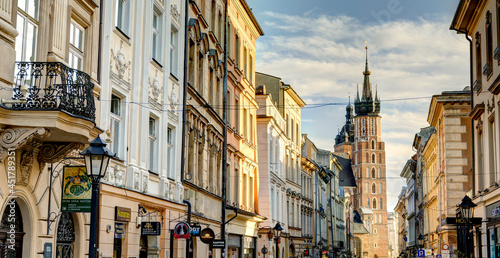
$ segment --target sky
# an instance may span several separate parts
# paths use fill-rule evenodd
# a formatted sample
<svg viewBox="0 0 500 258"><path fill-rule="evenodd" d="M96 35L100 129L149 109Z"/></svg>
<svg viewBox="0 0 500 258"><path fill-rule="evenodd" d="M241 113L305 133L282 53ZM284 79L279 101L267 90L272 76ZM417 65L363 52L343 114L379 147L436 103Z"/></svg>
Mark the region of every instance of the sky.
<svg viewBox="0 0 500 258"><path fill-rule="evenodd" d="M449 30L459 0L354 0L350 1L330 0L246 0L265 34L257 40L256 71L276 76L292 86L307 104L302 110L302 130L319 148L333 151L334 140L339 128L345 123L345 110L349 97L355 98L357 84L362 87L365 58L365 45L368 46L369 69L373 91L377 90L381 99L382 139L386 144L386 158L388 210L392 211L397 203L397 199L405 180L399 176L406 161L415 153L412 149L413 136L422 128L428 126L427 117L431 97L447 90L462 90L469 85L469 45L464 36Z"/></svg>

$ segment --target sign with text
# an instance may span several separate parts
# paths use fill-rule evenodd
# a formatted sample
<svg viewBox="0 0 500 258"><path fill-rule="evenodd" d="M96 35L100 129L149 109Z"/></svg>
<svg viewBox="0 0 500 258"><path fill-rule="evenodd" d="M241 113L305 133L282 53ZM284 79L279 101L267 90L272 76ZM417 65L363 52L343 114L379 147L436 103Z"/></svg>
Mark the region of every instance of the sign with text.
<svg viewBox="0 0 500 258"><path fill-rule="evenodd" d="M196 236L200 236L201 228L201 226L197 225L191 225L191 236L196 237Z"/></svg>
<svg viewBox="0 0 500 258"><path fill-rule="evenodd" d="M225 241L220 239L214 239L212 243L212 248L215 249L223 249L225 246Z"/></svg>
<svg viewBox="0 0 500 258"><path fill-rule="evenodd" d="M52 258L52 243L44 243L44 247L43 256L45 258Z"/></svg>
<svg viewBox="0 0 500 258"><path fill-rule="evenodd" d="M125 230L124 223L116 222L115 221L115 225L114 238L117 239L121 239L125 238Z"/></svg>
<svg viewBox="0 0 500 258"><path fill-rule="evenodd" d="M215 235L213 230L207 227L201 231L200 238L201 241L206 244L209 244L213 242Z"/></svg>
<svg viewBox="0 0 500 258"><path fill-rule="evenodd" d="M63 169L63 181L62 186L61 209L62 212L91 212L91 201L92 183L90 178L88 177L85 166L65 166Z"/></svg>
<svg viewBox="0 0 500 258"><path fill-rule="evenodd" d="M129 208L115 206L115 221L130 222L131 216L131 209Z"/></svg>
<svg viewBox="0 0 500 258"><path fill-rule="evenodd" d="M161 235L161 223L159 222L142 222L141 225L141 235Z"/></svg>

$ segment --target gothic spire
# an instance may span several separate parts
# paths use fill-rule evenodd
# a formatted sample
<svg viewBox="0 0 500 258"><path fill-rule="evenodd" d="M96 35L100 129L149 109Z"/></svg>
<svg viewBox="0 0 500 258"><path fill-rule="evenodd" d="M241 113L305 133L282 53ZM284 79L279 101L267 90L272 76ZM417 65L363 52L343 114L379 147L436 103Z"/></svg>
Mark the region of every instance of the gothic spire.
<svg viewBox="0 0 500 258"><path fill-rule="evenodd" d="M372 98L372 94L370 80L369 76L371 73L368 68L368 54L367 52L368 48L367 46L365 47L366 53L366 59L365 70L363 73L364 77L363 88L362 99L365 100L371 100Z"/></svg>

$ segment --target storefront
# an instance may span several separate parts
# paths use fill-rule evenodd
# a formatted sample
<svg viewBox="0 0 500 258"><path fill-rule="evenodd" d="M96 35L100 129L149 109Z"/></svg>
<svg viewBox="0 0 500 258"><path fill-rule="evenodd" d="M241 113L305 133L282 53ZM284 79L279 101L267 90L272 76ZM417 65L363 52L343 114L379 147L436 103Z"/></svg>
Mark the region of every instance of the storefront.
<svg viewBox="0 0 500 258"><path fill-rule="evenodd" d="M500 254L500 201L499 201L487 206L486 207L486 216L488 220L487 227L487 243L488 257L498 257ZM476 242L479 238L476 238Z"/></svg>

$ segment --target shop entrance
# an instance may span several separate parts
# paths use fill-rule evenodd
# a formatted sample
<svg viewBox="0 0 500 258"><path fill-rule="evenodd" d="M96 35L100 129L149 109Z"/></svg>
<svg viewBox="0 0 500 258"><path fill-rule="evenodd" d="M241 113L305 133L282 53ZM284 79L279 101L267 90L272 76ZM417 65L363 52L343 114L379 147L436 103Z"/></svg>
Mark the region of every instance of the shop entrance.
<svg viewBox="0 0 500 258"><path fill-rule="evenodd" d="M71 213L62 213L60 218L58 227L57 232L56 257L57 258L74 258L74 249L75 235L73 219Z"/></svg>
<svg viewBox="0 0 500 258"><path fill-rule="evenodd" d="M22 258L23 240L23 236L26 234L23 230L23 221L21 211L16 201L12 199L12 204L7 204L0 223L0 253L1 257L16 258ZM13 234L10 232L14 232Z"/></svg>

